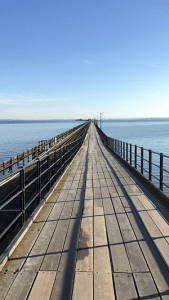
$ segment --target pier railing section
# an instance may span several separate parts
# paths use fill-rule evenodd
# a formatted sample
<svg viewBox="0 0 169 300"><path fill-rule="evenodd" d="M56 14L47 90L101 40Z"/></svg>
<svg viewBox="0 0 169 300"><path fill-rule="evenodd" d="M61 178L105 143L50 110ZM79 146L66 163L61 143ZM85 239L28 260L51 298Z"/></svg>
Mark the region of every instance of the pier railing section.
<svg viewBox="0 0 169 300"><path fill-rule="evenodd" d="M6 248L8 241L11 241L16 234L24 224L29 217L47 193L52 185L57 181L59 177L63 172L67 165L69 164L80 148L83 142L89 127L85 127L84 131L81 137L72 142L60 147L47 155L37 159L33 162L25 167L23 166L21 170L15 172L12 177L1 186L0 205L0 256ZM15 188L9 194L9 186L14 186ZM6 198L1 196L6 193ZM9 235L13 236L11 240L10 239Z"/></svg>
<svg viewBox="0 0 169 300"><path fill-rule="evenodd" d="M38 156L47 151L52 147L58 143L66 137L82 126L83 125L79 125L63 133L51 138L47 140L43 140L39 141L39 144L33 147L2 162L0 162L0 177L1 177L15 170L20 167L25 165L38 157Z"/></svg>
<svg viewBox="0 0 169 300"><path fill-rule="evenodd" d="M141 147L109 137L105 135L101 129L97 125L97 129L103 139L115 153L127 162L148 179L158 188L166 194L169 195L169 156Z"/></svg>

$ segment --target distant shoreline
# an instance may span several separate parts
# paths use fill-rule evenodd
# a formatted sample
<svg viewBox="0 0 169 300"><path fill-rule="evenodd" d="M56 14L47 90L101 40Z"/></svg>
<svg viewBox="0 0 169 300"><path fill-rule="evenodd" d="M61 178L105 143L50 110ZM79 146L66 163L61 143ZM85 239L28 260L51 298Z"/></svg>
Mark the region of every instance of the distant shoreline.
<svg viewBox="0 0 169 300"><path fill-rule="evenodd" d="M25 120L7 119L0 119L0 124L9 123L45 123L45 122L48 123L66 122L76 122L74 121L84 122L88 120L72 119L61 119L37 120ZM141 122L147 122L169 121L169 117L167 118L131 118L107 119L101 119L101 122ZM100 119L95 119L99 122L100 122Z"/></svg>

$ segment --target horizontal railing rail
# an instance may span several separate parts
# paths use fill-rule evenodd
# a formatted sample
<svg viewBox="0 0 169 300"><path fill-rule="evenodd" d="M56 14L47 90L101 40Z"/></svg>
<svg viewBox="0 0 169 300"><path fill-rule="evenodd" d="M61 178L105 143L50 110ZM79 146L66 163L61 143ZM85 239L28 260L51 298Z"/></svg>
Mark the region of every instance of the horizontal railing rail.
<svg viewBox="0 0 169 300"><path fill-rule="evenodd" d="M5 240L7 235L10 232L17 231L23 226L25 222L44 197L46 193L50 190L51 186L55 183L81 147L87 132L89 125L84 128L83 132L80 137L73 141L65 145L60 147L54 151L40 158L38 158L27 166L23 166L19 171L17 169L14 173L11 179L5 183L1 184L1 193L2 195L4 190L8 189L8 185L12 184L15 179L15 188L13 192L12 192L3 199L0 199L0 245Z"/></svg>
<svg viewBox="0 0 169 300"><path fill-rule="evenodd" d="M169 156L165 155L166 154L156 152L136 145L134 145L106 136L104 132L96 125L97 130L103 139L114 152L137 170L148 179L162 191L169 196Z"/></svg>
<svg viewBox="0 0 169 300"><path fill-rule="evenodd" d="M75 127L63 133L51 138L47 140L43 140L39 141L39 144L31 148L6 160L2 162L0 162L0 177L12 172L17 169L25 165L35 159L40 155L45 152L65 138L79 128L83 126L83 124L80 125Z"/></svg>

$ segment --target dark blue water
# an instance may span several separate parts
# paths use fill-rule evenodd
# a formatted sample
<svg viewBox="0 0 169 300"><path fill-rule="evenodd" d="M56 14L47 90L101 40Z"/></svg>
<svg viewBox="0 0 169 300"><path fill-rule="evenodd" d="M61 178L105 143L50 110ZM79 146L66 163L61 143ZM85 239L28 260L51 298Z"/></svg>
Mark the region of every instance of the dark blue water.
<svg viewBox="0 0 169 300"><path fill-rule="evenodd" d="M14 121L16 122L0 122L0 160L1 162L32 147L38 144L39 141L49 139L72 128L82 124L82 122L75 121L41 122L20 122Z"/></svg>
<svg viewBox="0 0 169 300"><path fill-rule="evenodd" d="M38 144L39 140L47 139L51 138L72 128L81 124L81 122L77 121L68 121L46 122L16 122L0 122L0 161L4 161L4 160L13 156ZM169 121L102 121L101 127L105 134L113 138L146 148L161 153L161 152L169 156ZM99 128L100 126L100 122L98 122Z"/></svg>
<svg viewBox="0 0 169 300"><path fill-rule="evenodd" d="M134 156L135 152L134 145L139 146L137 150L138 157L137 158L137 169L141 172L141 147L147 150L144 150L143 153L144 160L143 173L149 179L149 151L146 151L150 149L152 150L152 182L158 187L160 187L160 155L156 153L164 153L163 162L163 189L165 193L169 195L169 133L169 121L163 121L155 120L153 121L127 121L119 122L121 121L113 122L109 122L103 121L101 124L102 129L106 135L113 138L133 145L132 148L132 165L135 166ZM100 121L99 124L100 127ZM128 155L129 158L129 152Z"/></svg>
<svg viewBox="0 0 169 300"><path fill-rule="evenodd" d="M59 121L55 122L51 121L46 122L17 122L19 121L11 122L0 122L0 161L3 161L32 147L38 144L39 140L49 139L72 128L81 124L79 121L72 121ZM169 156L169 120L158 120L148 121L142 120L132 121L134 120L126 121L121 121L102 121L101 126L102 129L107 136L138 146L153 150L155 152L162 153ZM159 165L159 155L153 153L152 158L155 164ZM164 158L164 168L169 172L169 158ZM153 174L159 178L159 168L154 166L153 167ZM168 173L164 171L164 180L169 187L169 177ZM159 185L158 180L154 179L152 180L157 186ZM144 157L149 154L145 150ZM148 163L145 162L145 167L148 168ZM100 126L100 122L98 122L99 128ZM145 176L148 175L145 171ZM169 194L169 188L167 193Z"/></svg>
<svg viewBox="0 0 169 300"><path fill-rule="evenodd" d="M113 122L109 121L102 121L101 126L103 131L107 136L135 145L161 153L163 153L169 156L169 121L122 121L124 122L116 121ZM100 121L98 124L100 128Z"/></svg>

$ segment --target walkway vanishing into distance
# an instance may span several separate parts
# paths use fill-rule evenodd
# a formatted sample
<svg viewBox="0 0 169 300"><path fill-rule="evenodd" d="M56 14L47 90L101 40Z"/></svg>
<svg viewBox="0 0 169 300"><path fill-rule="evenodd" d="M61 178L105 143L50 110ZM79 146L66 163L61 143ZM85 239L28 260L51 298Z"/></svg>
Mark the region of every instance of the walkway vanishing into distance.
<svg viewBox="0 0 169 300"><path fill-rule="evenodd" d="M129 299L133 300L140 299L169 299L169 211L137 181L107 149L102 142L92 122L83 146L55 189L39 214L18 246L2 270L0 277L0 300L7 300L49 300L60 299L65 300L69 299L78 300L122 300Z"/></svg>

